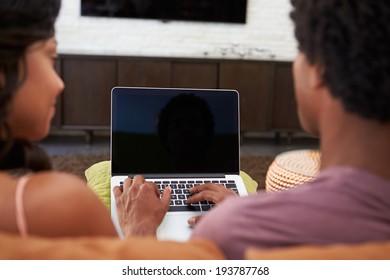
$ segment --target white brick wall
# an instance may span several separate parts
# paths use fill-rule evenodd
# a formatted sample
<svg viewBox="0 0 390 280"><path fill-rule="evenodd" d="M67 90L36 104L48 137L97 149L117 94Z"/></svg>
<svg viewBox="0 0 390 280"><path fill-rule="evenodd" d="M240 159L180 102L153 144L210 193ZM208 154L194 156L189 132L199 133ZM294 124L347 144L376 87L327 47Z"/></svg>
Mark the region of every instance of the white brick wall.
<svg viewBox="0 0 390 280"><path fill-rule="evenodd" d="M288 14L291 8L290 0L248 0L247 23L242 25L238 24L205 23L174 21L167 23L155 20L121 19L85 17L80 17L80 0L63 0L61 13L56 25L59 44L59 53L66 54L86 54L109 55L144 56L170 57L217 58L225 57L229 58L273 60L289 61L293 60L296 54L296 44L293 34L293 26ZM227 52L224 56L223 51Z"/></svg>

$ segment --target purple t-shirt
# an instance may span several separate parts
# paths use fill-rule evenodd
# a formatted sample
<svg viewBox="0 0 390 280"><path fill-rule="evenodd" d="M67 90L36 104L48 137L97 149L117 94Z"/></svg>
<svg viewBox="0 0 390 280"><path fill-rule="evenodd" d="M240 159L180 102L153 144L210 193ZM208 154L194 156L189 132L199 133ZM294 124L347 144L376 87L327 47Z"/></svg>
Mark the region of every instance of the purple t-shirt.
<svg viewBox="0 0 390 280"><path fill-rule="evenodd" d="M207 214L194 229L192 238L204 238L214 241L222 250L228 259L242 259L246 250L250 248L267 248L308 244L355 243L377 240L390 240L390 182L358 168L346 167L336 167L322 171L314 181L286 191L271 193L259 192L258 194L242 198L227 199Z"/></svg>

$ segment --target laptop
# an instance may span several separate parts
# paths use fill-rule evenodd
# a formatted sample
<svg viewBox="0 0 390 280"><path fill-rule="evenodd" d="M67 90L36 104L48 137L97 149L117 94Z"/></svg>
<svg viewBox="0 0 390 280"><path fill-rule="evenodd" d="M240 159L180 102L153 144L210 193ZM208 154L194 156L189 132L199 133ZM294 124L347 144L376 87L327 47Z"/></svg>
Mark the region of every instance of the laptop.
<svg viewBox="0 0 390 280"><path fill-rule="evenodd" d="M220 184L232 189L241 196L248 195L240 175L239 96L236 90L209 89L114 87L111 94L111 215L119 235L123 236L118 221L115 198L112 194L112 187L121 185L126 177L137 175L143 175L147 181L155 181L161 192L168 184L172 189L171 204L169 210L157 231L157 238L161 240L169 240L184 241L190 238L192 229L187 222L190 217L197 215L203 215L217 205L207 201L190 205L185 202L189 195L188 188L197 185L210 182Z"/></svg>

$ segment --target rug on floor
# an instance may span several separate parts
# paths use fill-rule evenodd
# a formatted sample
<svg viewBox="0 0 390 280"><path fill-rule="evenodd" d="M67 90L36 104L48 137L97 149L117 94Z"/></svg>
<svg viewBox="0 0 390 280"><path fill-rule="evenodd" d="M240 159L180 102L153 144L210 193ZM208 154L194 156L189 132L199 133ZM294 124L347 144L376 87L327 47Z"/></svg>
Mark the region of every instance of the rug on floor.
<svg viewBox="0 0 390 280"><path fill-rule="evenodd" d="M85 179L84 172L86 169L95 163L109 159L109 155L105 154L80 154L76 155L50 155L54 169L60 171L68 172L81 177L81 178ZM264 188L265 184L265 178L268 168L272 162L274 158L271 156L241 156L241 170L245 172L253 178L258 184L258 189Z"/></svg>

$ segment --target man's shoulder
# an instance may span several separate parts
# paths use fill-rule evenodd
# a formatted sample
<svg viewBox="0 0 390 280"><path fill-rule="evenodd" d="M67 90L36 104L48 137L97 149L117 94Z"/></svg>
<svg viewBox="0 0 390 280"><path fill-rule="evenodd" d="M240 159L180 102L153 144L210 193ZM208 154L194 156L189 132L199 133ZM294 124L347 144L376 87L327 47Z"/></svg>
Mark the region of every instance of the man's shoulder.
<svg viewBox="0 0 390 280"><path fill-rule="evenodd" d="M387 180L365 169L351 166L342 166L336 167L329 168L319 173L316 179L306 185L311 186L322 186L326 189L339 189L340 186L356 187L352 190L358 191L358 189L372 188L372 186L377 186L379 190L381 187L386 190L390 191L390 181Z"/></svg>
<svg viewBox="0 0 390 280"><path fill-rule="evenodd" d="M233 208L233 210L242 209L248 209L249 212L255 209L260 209L263 211L268 208L278 211L277 209L296 208L297 204L301 208L314 203L318 206L322 204L330 206L330 201L334 206L337 202L344 203L362 196L366 199L371 196L374 197L388 197L390 193L390 182L367 171L362 169L351 167L333 167L325 170L319 173L316 179L312 181L298 185L282 191L269 193L262 191L242 199L238 199L231 201L230 205L225 208Z"/></svg>

